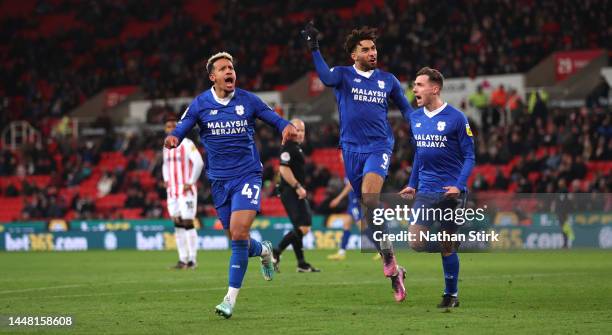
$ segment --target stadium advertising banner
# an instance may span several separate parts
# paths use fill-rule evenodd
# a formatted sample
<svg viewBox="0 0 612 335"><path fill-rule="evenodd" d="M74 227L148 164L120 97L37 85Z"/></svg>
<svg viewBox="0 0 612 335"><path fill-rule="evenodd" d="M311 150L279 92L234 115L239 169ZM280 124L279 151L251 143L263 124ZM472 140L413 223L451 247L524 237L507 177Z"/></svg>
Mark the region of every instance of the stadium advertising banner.
<svg viewBox="0 0 612 335"><path fill-rule="evenodd" d="M138 90L138 86L116 86L118 87L113 87L106 89L105 94L105 108L111 108L115 106L124 100L130 95L134 93Z"/></svg>
<svg viewBox="0 0 612 335"><path fill-rule="evenodd" d="M33 229L20 224L18 229L11 224L4 225L0 237L0 251L65 251L133 249L140 250L172 250L176 249L173 227L169 220L167 225L165 220L130 220L125 222L81 222L78 226L71 223L71 227L87 228L61 232L51 232ZM482 225L466 225L462 230L466 235L493 231L497 234L497 239L488 241L467 241L462 245L462 249L492 250L503 249L558 249L563 247L564 243L563 229L559 226L557 218L551 219L548 213L534 213L531 217L532 224L528 225L507 224L511 222L518 223L516 214L511 212L498 212L490 221L499 222L491 227L486 223ZM612 248L612 214L603 212L586 212L573 215L568 219L572 222L572 247L598 248ZM312 232L304 237L304 249L332 249L337 247L342 237L342 230L323 226L324 217L317 215ZM286 218L260 217L251 233L254 238L270 240L275 245L292 227ZM223 230L215 229L213 218L204 218L202 227L198 232L198 245L200 250L224 250L229 248L229 243ZM346 249L359 249L363 242L354 227L354 231ZM148 225L151 229L142 228Z"/></svg>
<svg viewBox="0 0 612 335"><path fill-rule="evenodd" d="M602 55L603 50L582 50L580 51L567 51L554 53L555 71L555 77L556 81L561 81L588 65L590 61Z"/></svg>

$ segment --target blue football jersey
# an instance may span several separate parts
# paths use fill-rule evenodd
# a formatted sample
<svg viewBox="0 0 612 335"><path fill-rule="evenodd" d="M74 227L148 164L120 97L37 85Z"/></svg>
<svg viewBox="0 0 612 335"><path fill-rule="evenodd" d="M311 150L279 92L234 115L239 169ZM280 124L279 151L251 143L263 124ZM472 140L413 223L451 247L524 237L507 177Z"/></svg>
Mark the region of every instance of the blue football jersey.
<svg viewBox="0 0 612 335"><path fill-rule="evenodd" d="M333 87L338 105L340 126L340 143L343 150L361 153L368 153L380 151L391 151L394 143L394 137L388 119L388 102L391 98L407 120L412 109L404 94L398 79L390 73L377 69L368 77L361 74L352 66L336 66L330 70L319 51L313 51L313 58L316 70L321 80L326 86Z"/></svg>
<svg viewBox="0 0 612 335"><path fill-rule="evenodd" d="M475 164L474 146L471 129L465 115L450 105L444 104L439 112L431 117L426 114L423 108L419 108L412 113L410 118L411 128L413 135L412 140L415 147L415 154L412 172L408 186L415 188L420 192L427 193L436 193L447 192L442 187L449 186L455 186L463 191L467 190L466 182Z"/></svg>
<svg viewBox="0 0 612 335"><path fill-rule="evenodd" d="M215 99L211 88L197 96L192 102L184 113L176 128L171 134L182 140L196 123L199 127L200 138L206 151L206 170L209 178L215 180L226 180L252 173L261 173L262 167L259 154L254 141L255 121L259 118L274 127L280 132L290 123L279 116L256 95L247 91L236 88L233 96L226 106Z"/></svg>

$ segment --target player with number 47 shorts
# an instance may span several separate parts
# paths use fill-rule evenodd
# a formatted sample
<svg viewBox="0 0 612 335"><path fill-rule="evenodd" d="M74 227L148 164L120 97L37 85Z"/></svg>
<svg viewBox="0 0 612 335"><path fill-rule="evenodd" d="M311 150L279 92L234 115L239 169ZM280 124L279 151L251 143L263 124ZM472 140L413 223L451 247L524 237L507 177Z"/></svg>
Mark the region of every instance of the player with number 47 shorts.
<svg viewBox="0 0 612 335"><path fill-rule="evenodd" d="M206 150L206 170L208 178L211 182L213 199L219 218L231 241L231 254L229 268L229 286L228 291L222 302L214 308L217 314L227 318L232 316L238 294L247 269L249 257L259 256L261 260L261 270L265 280L272 280L274 269L272 259L272 247L269 241L260 242L250 237L249 230L260 207L260 196L262 172L262 166L254 139L256 119L260 119L272 126L282 135L282 142L295 137L296 133L295 127L279 116L256 95L235 87L236 76L233 57L224 51L210 57L207 62L206 69L213 84L212 88L202 93L195 98L184 113L175 130L166 138L164 143L167 148L176 148L195 124L199 126L200 139Z"/></svg>

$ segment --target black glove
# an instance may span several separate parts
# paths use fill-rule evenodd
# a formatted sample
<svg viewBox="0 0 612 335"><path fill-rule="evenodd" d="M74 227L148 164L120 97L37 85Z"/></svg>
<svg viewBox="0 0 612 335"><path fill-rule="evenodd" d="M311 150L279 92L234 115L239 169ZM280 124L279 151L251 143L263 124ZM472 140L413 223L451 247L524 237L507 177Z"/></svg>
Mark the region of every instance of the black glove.
<svg viewBox="0 0 612 335"><path fill-rule="evenodd" d="M317 50L319 49L318 38L319 31L315 28L313 22L311 21L306 24L305 28L301 31L301 34L307 42L308 43L308 47L313 51Z"/></svg>

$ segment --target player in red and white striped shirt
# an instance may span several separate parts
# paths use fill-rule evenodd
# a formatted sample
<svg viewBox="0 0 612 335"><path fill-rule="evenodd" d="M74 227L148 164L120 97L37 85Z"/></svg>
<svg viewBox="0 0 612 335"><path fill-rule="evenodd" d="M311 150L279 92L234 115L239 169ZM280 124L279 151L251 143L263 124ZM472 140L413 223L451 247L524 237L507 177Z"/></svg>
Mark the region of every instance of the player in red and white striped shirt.
<svg viewBox="0 0 612 335"><path fill-rule="evenodd" d="M177 148L169 149L164 147L162 172L167 192L167 201L168 211L174 223L177 249L180 257L175 269L195 268L196 264L197 246L198 237L193 221L196 215L197 203L197 188L196 184L204 164L201 156L195 144L186 137ZM165 119L165 131L167 135L176 128L177 122L176 117L172 115Z"/></svg>

